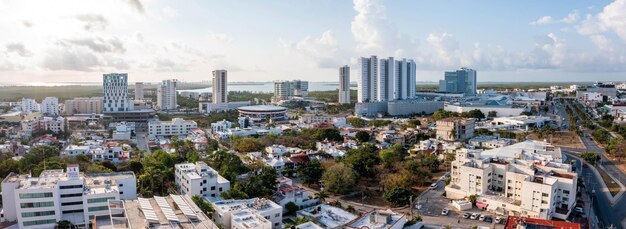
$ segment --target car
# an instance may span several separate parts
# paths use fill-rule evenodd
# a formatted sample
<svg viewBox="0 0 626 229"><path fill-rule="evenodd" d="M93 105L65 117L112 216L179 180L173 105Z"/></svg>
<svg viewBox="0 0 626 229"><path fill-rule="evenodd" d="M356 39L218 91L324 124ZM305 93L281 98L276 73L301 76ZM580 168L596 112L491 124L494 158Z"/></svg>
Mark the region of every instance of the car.
<svg viewBox="0 0 626 229"><path fill-rule="evenodd" d="M486 216L484 220L484 221L488 223L492 223L493 222L493 218L490 216Z"/></svg>
<svg viewBox="0 0 626 229"><path fill-rule="evenodd" d="M498 217L495 218L495 223L498 224L500 224L502 222L502 218Z"/></svg>
<svg viewBox="0 0 626 229"><path fill-rule="evenodd" d="M437 189L438 185L438 183L433 183L430 185L430 189Z"/></svg>
<svg viewBox="0 0 626 229"><path fill-rule="evenodd" d="M444 208L441 213L441 215L448 215L449 214L449 210L446 208Z"/></svg>
<svg viewBox="0 0 626 229"><path fill-rule="evenodd" d="M480 216L481 215L477 213L473 213L470 217L470 219L475 220L479 218Z"/></svg>
<svg viewBox="0 0 626 229"><path fill-rule="evenodd" d="M584 214L584 209L581 207L575 207L575 209L574 210L579 213L582 214Z"/></svg>
<svg viewBox="0 0 626 229"><path fill-rule="evenodd" d="M465 219L468 219L469 218L471 214L469 213L465 213L461 216Z"/></svg>
<svg viewBox="0 0 626 229"><path fill-rule="evenodd" d="M479 218L479 221L485 221L485 217L487 217L485 215L481 215Z"/></svg>

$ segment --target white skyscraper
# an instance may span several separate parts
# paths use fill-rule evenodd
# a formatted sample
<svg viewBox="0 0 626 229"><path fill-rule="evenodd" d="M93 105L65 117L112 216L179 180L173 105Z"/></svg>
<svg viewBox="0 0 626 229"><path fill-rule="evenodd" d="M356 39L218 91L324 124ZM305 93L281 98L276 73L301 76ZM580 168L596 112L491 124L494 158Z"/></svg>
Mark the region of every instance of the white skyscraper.
<svg viewBox="0 0 626 229"><path fill-rule="evenodd" d="M42 102L40 106L40 109L42 113L46 115L55 116L59 115L59 103L58 98L54 97L46 97Z"/></svg>
<svg viewBox="0 0 626 229"><path fill-rule="evenodd" d="M143 100L144 98L144 86L143 82L136 82L135 85L135 90L134 94L135 96L135 100Z"/></svg>
<svg viewBox="0 0 626 229"><path fill-rule="evenodd" d="M380 59L379 66L380 68L378 78L378 82L377 91L378 89L377 101L387 101L395 99L394 94L397 86L399 86L398 81L396 78L394 63L395 64L393 56L386 59Z"/></svg>
<svg viewBox="0 0 626 229"><path fill-rule="evenodd" d="M157 105L160 110L175 110L177 107L177 93L176 88L177 84L177 80L173 79L171 80L163 80L157 89Z"/></svg>
<svg viewBox="0 0 626 229"><path fill-rule="evenodd" d="M341 104L349 104L350 102L350 67L346 65L344 66L339 68L339 97L338 102Z"/></svg>
<svg viewBox="0 0 626 229"><path fill-rule="evenodd" d="M214 70L212 73L212 103L216 104L221 103L227 103L227 93L228 95L227 86L227 71L225 70Z"/></svg>
<svg viewBox="0 0 626 229"><path fill-rule="evenodd" d="M358 103L371 102L378 101L377 95L378 95L378 60L376 56L372 56L369 58L361 57L359 61L358 80Z"/></svg>
<svg viewBox="0 0 626 229"><path fill-rule="evenodd" d="M103 94L104 94L103 111L104 113L113 112L117 112L132 111L132 103L129 102L128 97L128 73L111 73L109 74L103 74Z"/></svg>
<svg viewBox="0 0 626 229"><path fill-rule="evenodd" d="M406 99L410 99L415 97L416 89L416 65L414 61L410 59L403 59L400 61L396 61L396 76L395 78L397 82L394 84L395 95L394 99L399 100Z"/></svg>

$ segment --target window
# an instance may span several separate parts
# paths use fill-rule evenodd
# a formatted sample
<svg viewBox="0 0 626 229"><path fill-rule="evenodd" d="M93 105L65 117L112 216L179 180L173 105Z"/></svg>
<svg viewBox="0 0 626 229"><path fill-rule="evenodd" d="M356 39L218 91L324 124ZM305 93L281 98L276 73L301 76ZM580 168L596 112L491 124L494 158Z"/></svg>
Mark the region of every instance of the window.
<svg viewBox="0 0 626 229"><path fill-rule="evenodd" d="M123 183L118 185L119 187L123 187L125 185Z"/></svg>
<svg viewBox="0 0 626 229"><path fill-rule="evenodd" d="M102 206L98 207L89 207L88 210L89 212L93 212L98 211L108 210L108 206Z"/></svg>
<svg viewBox="0 0 626 229"><path fill-rule="evenodd" d="M68 186L61 186L58 188L63 189L70 189L83 188L83 185L70 185Z"/></svg>
<svg viewBox="0 0 626 229"><path fill-rule="evenodd" d="M42 220L28 221L23 222L23 225L26 226L40 225L45 224L52 224L56 223L56 220L54 219L50 219L46 220Z"/></svg>
<svg viewBox="0 0 626 229"><path fill-rule="evenodd" d="M49 198L53 196L53 193L51 192L48 192L44 193L23 193L19 194L20 199L24 199L39 198Z"/></svg>
<svg viewBox="0 0 626 229"><path fill-rule="evenodd" d="M274 217L279 217L280 215L280 213L278 213L274 215L276 216Z"/></svg>
<svg viewBox="0 0 626 229"><path fill-rule="evenodd" d="M62 193L61 198L74 197L78 197L82 196L82 193L78 193L74 194L63 194Z"/></svg>
<svg viewBox="0 0 626 229"><path fill-rule="evenodd" d="M70 210L61 212L64 214L75 213L80 213L84 212L83 209L78 209L76 210Z"/></svg>
<svg viewBox="0 0 626 229"><path fill-rule="evenodd" d="M548 197L548 193L542 193L543 198L544 197Z"/></svg>
<svg viewBox="0 0 626 229"><path fill-rule="evenodd" d="M113 200L116 198L114 197L103 197L105 198L100 198L88 199L87 203L96 203L107 202L109 200Z"/></svg>
<svg viewBox="0 0 626 229"><path fill-rule="evenodd" d="M211 190L215 190L217 188L215 186L211 186Z"/></svg>
<svg viewBox="0 0 626 229"><path fill-rule="evenodd" d="M570 191L568 190L563 190L563 193L566 194L570 194Z"/></svg>
<svg viewBox="0 0 626 229"><path fill-rule="evenodd" d="M61 203L61 206L68 206L75 205L79 205L83 203L82 201L78 201L76 202L71 202Z"/></svg>
<svg viewBox="0 0 626 229"><path fill-rule="evenodd" d="M20 206L22 208L35 208L46 207L50 207L54 206L54 202L50 201L51 202L44 202L26 203L21 203Z"/></svg>
<svg viewBox="0 0 626 229"><path fill-rule="evenodd" d="M44 211L40 212L29 212L21 213L22 217L26 217L24 218L30 217L34 217L45 216L54 215L55 213L55 211Z"/></svg>

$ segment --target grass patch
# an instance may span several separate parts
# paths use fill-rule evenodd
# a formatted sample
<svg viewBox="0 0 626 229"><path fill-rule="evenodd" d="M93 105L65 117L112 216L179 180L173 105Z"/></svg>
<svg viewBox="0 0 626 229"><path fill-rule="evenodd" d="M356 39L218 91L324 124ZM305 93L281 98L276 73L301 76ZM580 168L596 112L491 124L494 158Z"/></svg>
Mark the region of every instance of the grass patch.
<svg viewBox="0 0 626 229"><path fill-rule="evenodd" d="M608 189L612 196L615 196L621 189L621 188L604 170L597 166L595 166L595 167L601 176Z"/></svg>

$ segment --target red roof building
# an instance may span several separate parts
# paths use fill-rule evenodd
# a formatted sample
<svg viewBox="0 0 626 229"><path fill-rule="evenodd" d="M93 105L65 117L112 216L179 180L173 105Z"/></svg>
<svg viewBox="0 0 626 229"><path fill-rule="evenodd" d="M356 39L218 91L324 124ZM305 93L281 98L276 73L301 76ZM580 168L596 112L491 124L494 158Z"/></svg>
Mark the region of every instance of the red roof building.
<svg viewBox="0 0 626 229"><path fill-rule="evenodd" d="M531 228L544 229L581 229L581 225L577 223L567 222L561 221L545 220L541 219L529 218L514 216L509 216L505 225L505 229Z"/></svg>

